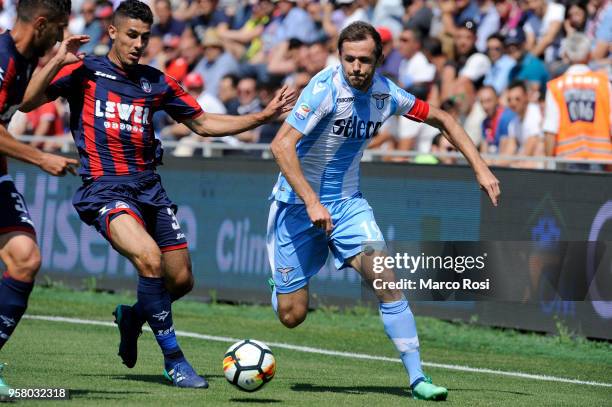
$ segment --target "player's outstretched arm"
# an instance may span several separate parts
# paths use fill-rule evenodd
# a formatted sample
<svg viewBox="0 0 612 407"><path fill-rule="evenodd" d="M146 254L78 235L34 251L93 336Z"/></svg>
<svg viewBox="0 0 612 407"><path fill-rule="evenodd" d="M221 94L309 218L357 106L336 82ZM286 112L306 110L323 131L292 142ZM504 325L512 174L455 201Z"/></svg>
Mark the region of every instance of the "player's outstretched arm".
<svg viewBox="0 0 612 407"><path fill-rule="evenodd" d="M205 113L194 119L183 121L184 124L197 134L204 137L216 137L237 134L254 128L260 125L278 118L292 109L296 99L295 91L284 85L276 94L263 111L247 115L239 116Z"/></svg>
<svg viewBox="0 0 612 407"><path fill-rule="evenodd" d="M76 176L76 171L74 167L78 165L77 160L43 152L29 145L20 142L12 137L5 127L0 124L0 153L30 164L36 165L48 173L55 176L62 176L69 172Z"/></svg>
<svg viewBox="0 0 612 407"><path fill-rule="evenodd" d="M327 234L331 233L333 227L331 216L325 207L321 204L317 195L309 184L302 171L296 150L296 146L303 134L285 122L272 142L270 148L283 174L297 195L301 198L305 205L311 221L315 226L325 230Z"/></svg>
<svg viewBox="0 0 612 407"><path fill-rule="evenodd" d="M486 191L494 206L497 206L498 201L500 194L499 182L480 155L476 147L460 124L447 113L438 108L430 105L428 116L425 122L441 130L443 134L465 157L475 172L477 180L482 188Z"/></svg>
<svg viewBox="0 0 612 407"><path fill-rule="evenodd" d="M84 53L78 53L79 47L89 41L89 36L83 35L75 35L67 38L62 42L55 56L42 68L33 76L28 85L20 109L23 112L29 112L50 101L46 95L45 92L51 82L59 72L62 67L81 61L84 57Z"/></svg>

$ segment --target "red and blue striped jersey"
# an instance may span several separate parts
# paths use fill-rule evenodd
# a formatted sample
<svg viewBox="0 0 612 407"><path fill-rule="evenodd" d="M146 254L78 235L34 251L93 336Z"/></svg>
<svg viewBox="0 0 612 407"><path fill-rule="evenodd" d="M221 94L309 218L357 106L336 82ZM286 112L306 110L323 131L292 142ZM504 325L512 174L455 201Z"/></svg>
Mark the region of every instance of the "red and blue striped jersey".
<svg viewBox="0 0 612 407"><path fill-rule="evenodd" d="M81 62L65 67L52 82L46 92L49 98L65 97L69 102L71 114L70 126L81 161L79 173L84 179L94 179L106 175L129 175L155 168L159 160L159 141L155 137L152 122L152 115L159 110L164 110L174 119L179 122L199 116L203 111L194 98L189 95L175 80L156 69L145 65L138 65L129 71L124 71L106 57L88 56Z"/></svg>
<svg viewBox="0 0 612 407"><path fill-rule="evenodd" d="M14 41L8 30L0 35L0 125L7 126L22 101L24 94L33 71L37 64L37 58L28 60L17 51ZM7 174L7 168L6 157L0 155L0 176Z"/></svg>

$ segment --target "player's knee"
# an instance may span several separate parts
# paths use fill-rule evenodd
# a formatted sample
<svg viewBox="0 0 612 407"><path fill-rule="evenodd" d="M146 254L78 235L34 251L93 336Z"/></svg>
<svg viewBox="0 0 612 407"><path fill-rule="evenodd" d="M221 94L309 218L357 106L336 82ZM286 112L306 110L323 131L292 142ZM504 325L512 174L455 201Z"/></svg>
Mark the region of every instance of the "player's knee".
<svg viewBox="0 0 612 407"><path fill-rule="evenodd" d="M193 289L194 285L194 279L190 267L183 272L178 275L173 282L172 287L173 294L181 297L189 293Z"/></svg>
<svg viewBox="0 0 612 407"><path fill-rule="evenodd" d="M147 250L146 249L135 255L133 260L136 266L139 271L140 275L147 277L161 277L162 274L161 261L162 263L161 252L158 248L151 248Z"/></svg>
<svg viewBox="0 0 612 407"><path fill-rule="evenodd" d="M9 254L10 258L9 271L11 275L20 280L27 281L33 281L41 265L41 256L38 247L34 244L26 244L15 250L12 250Z"/></svg>
<svg viewBox="0 0 612 407"><path fill-rule="evenodd" d="M294 328L298 326L306 319L307 313L308 312L300 310L294 309L289 310L291 311L285 312L279 311L279 318L281 322L285 327L290 328Z"/></svg>

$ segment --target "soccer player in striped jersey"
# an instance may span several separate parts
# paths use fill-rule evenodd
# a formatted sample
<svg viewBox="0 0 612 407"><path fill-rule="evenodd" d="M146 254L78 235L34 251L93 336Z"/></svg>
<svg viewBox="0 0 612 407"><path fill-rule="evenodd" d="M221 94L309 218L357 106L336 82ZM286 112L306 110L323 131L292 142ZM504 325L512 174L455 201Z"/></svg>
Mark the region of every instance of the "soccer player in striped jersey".
<svg viewBox="0 0 612 407"><path fill-rule="evenodd" d="M43 152L31 146L17 141L8 133L7 126L22 101L23 96L39 57L43 56L50 48L63 39L63 31L67 25L71 4L69 0L21 0L17 7L17 19L13 29L0 34L0 258L7 268L0 280L0 350L6 344L25 311L41 261L35 230L23 197L17 190L8 172L6 156L36 165L51 175L60 176L65 175L67 171L75 173L73 166L77 164L75 160ZM1 375L4 365L0 363L0 399L8 393L9 387L2 379ZM62 45L65 47L77 49L81 44L82 37L74 37Z"/></svg>
<svg viewBox="0 0 612 407"><path fill-rule="evenodd" d="M364 254L362 243L368 241L384 242L370 206L359 190L359 166L363 151L386 119L393 115L399 115L435 126L462 152L474 170L478 181L495 205L500 194L498 181L481 158L474 145L460 125L448 114L416 98L374 71L383 59L381 37L371 25L356 21L341 32L338 42L341 64L327 68L315 75L301 95L270 147L282 171L272 193L267 235L267 245L273 276L272 304L281 322L290 329L305 321L309 303L308 280L322 268L331 249L337 268L352 267L371 285L376 278L388 283L395 280L394 269L388 268L379 274L374 273L370 257ZM379 309L385 331L396 347L408 374L413 397L428 400L446 400L448 389L432 384L422 371L415 320L406 299L399 289L374 289L380 302ZM385 255L382 247L373 255Z"/></svg>
<svg viewBox="0 0 612 407"><path fill-rule="evenodd" d="M153 16L149 6L137 0L125 0L115 11L109 31L113 44L107 57L86 56L81 63L66 66L62 55L55 56L32 80L24 98L23 109L27 111L60 96L67 98L71 112L71 128L81 161L80 172L83 183L74 196L73 203L81 219L98 230L116 250L131 261L138 271L137 303L133 306L119 305L114 312L120 333L119 355L129 369L135 365L137 358L137 340L144 322L149 324L164 356L164 375L178 387L205 388L209 385L203 377L198 376L181 351L174 332L171 303L192 290L193 279L186 239L175 216L177 208L168 197L155 170L161 159L161 148L153 133L152 116L155 111L163 110L201 136L220 136L241 133L290 111L295 99L294 93L283 87L262 112L240 116L217 115L204 112L195 100L172 78L153 68L138 63L149 41Z"/></svg>

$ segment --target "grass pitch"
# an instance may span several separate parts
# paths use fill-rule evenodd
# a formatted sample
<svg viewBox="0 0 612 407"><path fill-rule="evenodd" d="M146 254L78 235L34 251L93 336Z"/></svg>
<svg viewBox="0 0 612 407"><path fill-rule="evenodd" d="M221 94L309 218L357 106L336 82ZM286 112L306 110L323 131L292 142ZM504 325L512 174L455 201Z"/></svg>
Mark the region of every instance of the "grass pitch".
<svg viewBox="0 0 612 407"><path fill-rule="evenodd" d="M198 372L206 376L212 386L207 390L186 390L173 388L162 377L162 358L151 332L144 332L139 343L139 359L135 369L127 369L116 355L118 339L117 328L24 319L0 355L0 362L9 362L4 378L15 388L70 388L71 401L18 401L20 405L140 405L285 405L308 406L316 405L387 406L422 405L423 401L411 400L402 364L300 352L272 347L278 366L275 379L257 393L243 393L226 382L221 369L223 354L230 343L183 337L178 339L186 355ZM612 383L612 344L530 334L443 322L429 318L416 318L424 361L569 378L588 381ZM386 337L378 317L374 312L312 312L303 325L293 330L286 329L277 320L269 307L207 304L183 300L173 306L176 330L212 335L245 338L381 356L396 357L395 349ZM426 367L434 382L449 388L448 406L612 406L612 388L546 381ZM133 303L134 296L72 291L62 288L36 288L30 300L28 314L59 316L112 322L111 313L117 303Z"/></svg>

